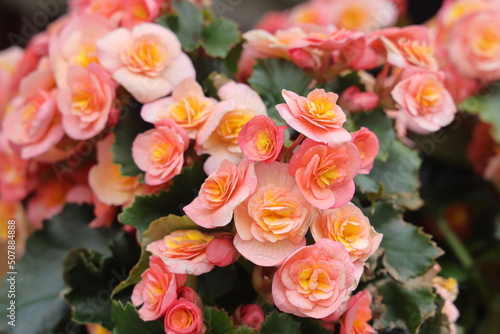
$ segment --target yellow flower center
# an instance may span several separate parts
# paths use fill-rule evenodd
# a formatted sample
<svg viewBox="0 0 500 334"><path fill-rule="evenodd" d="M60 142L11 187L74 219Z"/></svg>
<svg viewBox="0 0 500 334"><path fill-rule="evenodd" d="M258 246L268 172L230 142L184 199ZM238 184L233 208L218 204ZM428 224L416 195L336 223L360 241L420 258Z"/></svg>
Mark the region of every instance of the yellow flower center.
<svg viewBox="0 0 500 334"><path fill-rule="evenodd" d="M95 44L90 43L88 44L84 44L79 46L79 51L75 57L73 59L73 63L78 66L83 67L87 67L90 63L94 62L98 62L97 53L97 48Z"/></svg>
<svg viewBox="0 0 500 334"><path fill-rule="evenodd" d="M170 319L175 329L182 329L190 327L193 324L194 320L192 315L188 310L184 309L178 309L180 310L175 310L171 315Z"/></svg>
<svg viewBox="0 0 500 334"><path fill-rule="evenodd" d="M241 130L246 123L255 115L255 114L240 110L235 110L225 114L222 118L219 124L216 129L216 132L222 141L230 143L236 145L238 144L238 135Z"/></svg>
<svg viewBox="0 0 500 334"><path fill-rule="evenodd" d="M199 99L195 97L187 97L176 103L171 107L171 116L176 123L185 128L189 128L194 126L205 120L209 115L210 109L212 105L211 101L207 99Z"/></svg>
<svg viewBox="0 0 500 334"><path fill-rule="evenodd" d="M366 10L360 6L352 6L345 9L343 13L340 15L339 22L339 26L346 29L351 30L359 30L363 24L367 22L368 16Z"/></svg>
<svg viewBox="0 0 500 334"><path fill-rule="evenodd" d="M158 76L159 73L166 67L169 57L167 48L158 41L155 36L145 35L134 41L132 45L124 54L124 62L131 71L152 77Z"/></svg>
<svg viewBox="0 0 500 334"><path fill-rule="evenodd" d="M166 253L165 255L172 258L189 260L194 258L204 252L209 243L214 239L213 235L206 234L196 230L180 230L171 233L164 238Z"/></svg>
<svg viewBox="0 0 500 334"><path fill-rule="evenodd" d="M260 154L264 155L269 153L273 147L272 145L273 141L269 132L270 131L263 130L258 133L256 137L256 141L255 144L257 149L259 153Z"/></svg>
<svg viewBox="0 0 500 334"><path fill-rule="evenodd" d="M476 39L474 43L473 48L476 54L487 57L491 57L495 55L499 52L500 46L500 37L499 33L493 27L488 27L482 31Z"/></svg>
<svg viewBox="0 0 500 334"><path fill-rule="evenodd" d="M329 276L327 272L322 268L320 264L305 263L297 275L297 279L299 284L298 291L303 294L314 300L322 299L321 297L333 290L332 284Z"/></svg>
<svg viewBox="0 0 500 334"><path fill-rule="evenodd" d="M151 156L153 161L157 164L164 164L168 162L171 158L173 152L172 147L171 145L164 141L159 141L161 142L154 142L151 149Z"/></svg>
<svg viewBox="0 0 500 334"><path fill-rule="evenodd" d="M138 178L134 177L124 176L121 174L120 167L118 164L112 164L111 167L113 171L115 184L119 189L128 190L136 188L139 184Z"/></svg>
<svg viewBox="0 0 500 334"><path fill-rule="evenodd" d="M428 80L424 85L418 93L417 98L418 103L425 108L432 107L439 103L442 92L442 88L440 84L434 80Z"/></svg>

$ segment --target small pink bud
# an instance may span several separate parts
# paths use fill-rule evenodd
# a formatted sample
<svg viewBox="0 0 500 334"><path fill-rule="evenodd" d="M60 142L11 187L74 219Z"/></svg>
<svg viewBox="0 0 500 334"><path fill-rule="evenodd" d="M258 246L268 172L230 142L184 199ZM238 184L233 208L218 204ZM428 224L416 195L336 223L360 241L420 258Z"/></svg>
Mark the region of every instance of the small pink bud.
<svg viewBox="0 0 500 334"><path fill-rule="evenodd" d="M372 92L361 92L360 88L356 86L351 86L344 91L341 95L339 100L339 104L342 108L352 112L364 111L368 111L374 109L378 104L379 99L378 95Z"/></svg>

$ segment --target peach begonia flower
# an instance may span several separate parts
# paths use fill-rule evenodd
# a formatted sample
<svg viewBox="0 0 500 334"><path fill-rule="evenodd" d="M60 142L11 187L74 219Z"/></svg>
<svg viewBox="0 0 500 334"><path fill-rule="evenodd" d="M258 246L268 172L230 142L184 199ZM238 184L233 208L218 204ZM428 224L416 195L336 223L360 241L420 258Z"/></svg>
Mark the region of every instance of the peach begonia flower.
<svg viewBox="0 0 500 334"><path fill-rule="evenodd" d="M0 197L4 200L10 202L20 202L28 193L31 189L28 175L30 170L36 171L36 166L32 161L23 159L18 151L11 144L4 131L0 132L0 162L0 174L3 176L0 179ZM36 179L34 176L31 183Z"/></svg>
<svg viewBox="0 0 500 334"><path fill-rule="evenodd" d="M265 319L265 315L262 309L259 305L255 304L249 304L245 305L240 305L235 311L233 317L233 321L235 325L246 325L256 331L258 331Z"/></svg>
<svg viewBox="0 0 500 334"><path fill-rule="evenodd" d="M162 124L165 120L170 119L187 131L189 138L195 139L198 132L210 115L214 112L213 108L217 105L217 101L212 98L205 97L201 86L197 83L195 79L190 77L183 80L174 88L172 96L160 99L153 102L144 104L141 110L141 116L144 120L157 126Z"/></svg>
<svg viewBox="0 0 500 334"><path fill-rule="evenodd" d="M376 31L370 35L372 41L371 46L374 50L390 64L402 68L413 65L434 71L438 69L438 64L435 55L435 51L431 41L429 27L418 25L415 25L402 28L393 27Z"/></svg>
<svg viewBox="0 0 500 334"><path fill-rule="evenodd" d="M340 334L373 334L377 333L368 323L372 318L372 312L370 307L372 300L372 296L368 290L364 290L349 298L347 309L340 321Z"/></svg>
<svg viewBox="0 0 500 334"><path fill-rule="evenodd" d="M287 127L286 125L276 126L272 119L262 114L251 119L241 130L238 137L238 144L244 155L251 161L262 161L266 163L271 163L276 160L282 149L284 142L284 132Z"/></svg>
<svg viewBox="0 0 500 334"><path fill-rule="evenodd" d="M199 132L197 139L198 150L200 154L206 153L210 154L204 165L204 169L207 174L210 174L218 168L224 159L239 163L244 156L238 144L238 136L241 130L246 123L255 116L260 115L267 115L267 110L262 100L258 94L247 85L233 82L229 82L220 87L218 91L218 95L224 103L225 107L213 112Z"/></svg>
<svg viewBox="0 0 500 334"><path fill-rule="evenodd" d="M98 59L107 70L112 73L112 77L126 89L141 103L151 102L172 92L176 85L186 78L195 76L195 71L192 63L188 56L182 52L180 43L174 33L158 24L148 23L142 23L129 30L125 28L118 28L100 39L96 42Z"/></svg>
<svg viewBox="0 0 500 334"><path fill-rule="evenodd" d="M28 237L34 229L28 222L23 206L20 202L8 202L1 198L0 199L0 248L3 254L7 254L7 249L9 237L15 233L16 249L16 257L18 261L23 256L25 249L25 244ZM4 260L4 263L0 264L0 277L8 271L6 267L8 262ZM8 224L10 220L15 220L15 224ZM12 227L9 230L9 225ZM5 264L5 271L3 269Z"/></svg>
<svg viewBox="0 0 500 334"><path fill-rule="evenodd" d="M140 183L137 177L123 176L120 171L120 165L113 163L112 151L111 152L114 139L114 135L110 135L97 144L97 164L90 169L88 176L88 183L98 200L109 205L126 205L131 203L136 195L144 194L145 190L145 186Z"/></svg>
<svg viewBox="0 0 500 334"><path fill-rule="evenodd" d="M283 30L278 30L274 33L269 33L268 31L257 29L248 31L242 35L246 41L244 47L253 51L256 57L261 58L288 58L287 53L288 48L295 42L306 36L305 32L300 27L293 27Z"/></svg>
<svg viewBox="0 0 500 334"><path fill-rule="evenodd" d="M131 299L133 304L137 307L142 306L137 310L142 320L149 321L155 320L163 316L167 311L175 302L177 298L177 289L181 286L185 284L187 278L186 275L180 275L170 272L162 260L158 257L153 255L150 259L149 264L149 268L141 274L141 280L134 288Z"/></svg>
<svg viewBox="0 0 500 334"><path fill-rule="evenodd" d="M51 69L39 69L31 73L22 80L20 84L19 95L13 99L3 121L3 130L10 141L19 147L22 159L27 159L39 156L51 150L64 136L64 132L61 123L61 116L56 104L56 93L55 84Z"/></svg>
<svg viewBox="0 0 500 334"><path fill-rule="evenodd" d="M134 161L139 168L145 172L145 182L149 185L160 185L170 180L181 172L184 162L184 151L189 147L189 139L185 130L180 127L172 121L165 123L161 126L147 131L138 135L135 139L132 146L132 154Z"/></svg>
<svg viewBox="0 0 500 334"><path fill-rule="evenodd" d="M342 244L348 252L351 259L355 267L355 277L359 278L362 274L365 262L378 248L382 239L383 235L375 231L371 225L367 217L363 215L360 209L350 202L338 208L318 211L311 226L311 232L315 241L327 238L338 242Z"/></svg>
<svg viewBox="0 0 500 334"><path fill-rule="evenodd" d="M97 53L96 41L110 32L114 29L115 25L103 17L96 15L81 15L72 17L58 33L50 39L49 50L49 54L52 65L54 68L54 73L58 88L68 87L68 69L72 66L86 67L94 62L98 62Z"/></svg>
<svg viewBox="0 0 500 334"><path fill-rule="evenodd" d="M219 267L224 267L229 265L235 262L239 258L239 254L236 250L233 243L234 235L231 233L218 233L212 241L208 245L206 249L206 257L208 262Z"/></svg>
<svg viewBox="0 0 500 334"><path fill-rule="evenodd" d="M456 334L456 322L460 314L459 310L453 303L457 297L458 293L458 285L457 281L453 278L448 278L448 279L438 276L436 276L433 280L435 288L437 292L445 301L443 308L441 312L447 316L450 324L450 334Z"/></svg>
<svg viewBox="0 0 500 334"><path fill-rule="evenodd" d="M457 111L456 106L450 94L444 86L444 76L442 72L437 72L408 67L403 71L402 80L393 88L391 94L401 110L394 112L387 112L388 116L396 119L396 127L399 137L404 137L406 133L406 129L422 134L427 134L436 131L452 122Z"/></svg>
<svg viewBox="0 0 500 334"><path fill-rule="evenodd" d="M181 274L200 275L208 272L212 270L214 265L207 260L206 251L210 242L214 240L215 236L196 230L178 230L167 235L162 239L153 242L147 245L146 249L154 255L160 257L171 272Z"/></svg>
<svg viewBox="0 0 500 334"><path fill-rule="evenodd" d="M1 51L0 52L0 87L3 87L0 91L0 123L3 116L4 110L9 100L15 92L16 88L13 84L13 77L17 66L19 62L22 58L24 54L23 49L17 46L13 46Z"/></svg>
<svg viewBox="0 0 500 334"><path fill-rule="evenodd" d="M112 334L111 332L107 330L103 327L97 324L86 324L85 327L89 334Z"/></svg>
<svg viewBox="0 0 500 334"><path fill-rule="evenodd" d="M157 17L159 16L162 4L162 0L122 0L123 7L123 11L121 24L123 27L130 28L141 23L146 22L154 22Z"/></svg>
<svg viewBox="0 0 500 334"><path fill-rule="evenodd" d="M320 209L325 209L339 207L350 201L354 194L355 189L354 178L358 172L361 166L361 160L360 153L356 146L350 142L343 143L334 148L322 143L318 143L308 138L307 138L293 155L288 170L290 175L294 177L303 195L311 204Z"/></svg>
<svg viewBox="0 0 500 334"><path fill-rule="evenodd" d="M278 104L276 108L285 121L294 129L315 141L322 142L331 145L335 145L339 143L349 141L351 138L349 132L342 127L346 120L346 115L336 103L338 99L338 95L331 92L326 92L322 89L315 89L305 97L300 96L290 91L283 90L282 94L286 103Z"/></svg>
<svg viewBox="0 0 500 334"><path fill-rule="evenodd" d="M353 0L347 1L325 0L319 0L318 3L322 3L324 7L319 10L328 11L330 16L329 23L334 25L341 29L356 30L367 32L375 31L381 28L390 26L396 23L398 16L398 10L392 0Z"/></svg>
<svg viewBox="0 0 500 334"><path fill-rule="evenodd" d="M66 202L66 195L73 185L70 181L60 181L54 178L46 182L39 187L37 189L34 195L29 200L27 207L27 214L29 219L32 224L41 229L43 220L47 219L59 213L63 208L63 207Z"/></svg>
<svg viewBox="0 0 500 334"><path fill-rule="evenodd" d="M467 77L480 79L488 81L492 81L500 79L500 22L498 18L500 14L500 9L497 4L496 8L489 8L463 17L455 22L450 28L450 32L448 45L448 52L450 61L457 69L462 74Z"/></svg>
<svg viewBox="0 0 500 334"><path fill-rule="evenodd" d="M288 165L280 162L274 162L270 164L259 163L256 167L257 185L256 190L252 196L237 207L234 213L235 226L237 233L234 239L235 247L242 255L255 264L262 266L273 266L281 264L286 257L306 243L305 235L309 227L312 214L312 208L302 194L294 178L287 174Z"/></svg>
<svg viewBox="0 0 500 334"><path fill-rule="evenodd" d="M302 247L289 256L273 277L272 291L274 302L278 309L284 312L293 314L300 317L309 317L319 319L326 317L336 311L342 303L345 296L352 291L354 282L354 269L348 253L340 243L327 239L321 239L314 245Z"/></svg>
<svg viewBox="0 0 500 334"><path fill-rule="evenodd" d="M358 148L360 154L361 160L361 167L358 173L361 174L369 174L373 166L375 159L379 152L379 142L377 136L373 132L363 126L361 129L351 134L352 138L351 142Z"/></svg>
<svg viewBox="0 0 500 334"><path fill-rule="evenodd" d="M190 204L184 207L185 213L197 224L205 228L213 228L228 225L233 217L233 210L244 201L254 192L257 182L255 171L254 163L245 158L237 167L234 163L228 160L224 160L216 171L209 175L202 185L198 195Z"/></svg>
<svg viewBox="0 0 500 334"><path fill-rule="evenodd" d="M115 88L114 83L109 74L101 67L95 63L91 63L87 68L72 66L68 69L67 82L66 88L61 88L58 92L58 106L62 115L62 124L66 134L70 137L76 140L82 140L91 138L101 132L106 126L112 108L112 104L115 97Z"/></svg>
<svg viewBox="0 0 500 334"><path fill-rule="evenodd" d="M165 333L168 334L201 334L205 332L203 321L203 315L200 307L193 303L185 300L180 299L173 304L171 308L167 312L164 319Z"/></svg>

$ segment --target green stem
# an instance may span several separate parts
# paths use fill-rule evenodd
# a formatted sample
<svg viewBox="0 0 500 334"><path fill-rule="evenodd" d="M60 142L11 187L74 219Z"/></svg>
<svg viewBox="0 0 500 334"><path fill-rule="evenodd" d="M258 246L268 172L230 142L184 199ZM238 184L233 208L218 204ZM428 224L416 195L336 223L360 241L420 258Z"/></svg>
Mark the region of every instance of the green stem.
<svg viewBox="0 0 500 334"><path fill-rule="evenodd" d="M464 269L468 271L472 280L476 286L484 302L489 303L490 296L487 288L482 278L476 270L474 270L474 260L467 249L462 242L455 233L449 226L444 218L440 218L438 221L438 226L440 230L443 234L449 246L454 254L460 262L464 268Z"/></svg>

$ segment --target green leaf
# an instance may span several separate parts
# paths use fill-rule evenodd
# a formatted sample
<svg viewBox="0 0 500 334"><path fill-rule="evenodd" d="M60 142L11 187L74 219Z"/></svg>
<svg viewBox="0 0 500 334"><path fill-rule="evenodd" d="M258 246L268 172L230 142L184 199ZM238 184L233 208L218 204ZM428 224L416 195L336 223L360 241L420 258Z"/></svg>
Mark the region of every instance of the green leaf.
<svg viewBox="0 0 500 334"><path fill-rule="evenodd" d="M73 320L79 323L97 323L109 330L113 328L113 323L111 319L111 312L112 306L111 293L116 285L127 278L130 268L136 263L139 256L139 248L134 237L130 236L123 231L111 242L110 246L113 256L106 257L87 248L80 247L74 249L69 253L64 262L64 279L70 290L64 296L71 306L73 311Z"/></svg>
<svg viewBox="0 0 500 334"><path fill-rule="evenodd" d="M305 333L324 334L331 334L332 332L333 331L329 330L322 326L321 321L319 320L308 318L300 318L299 320L301 324L301 333Z"/></svg>
<svg viewBox="0 0 500 334"><path fill-rule="evenodd" d="M139 316L135 307L131 303L127 303L125 306L119 301L113 301L112 308L112 318L115 324L113 334L136 334L140 333L155 334L164 334L165 332L162 322L158 320L156 321L143 321Z"/></svg>
<svg viewBox="0 0 500 334"><path fill-rule="evenodd" d="M0 331L4 330L9 333L20 334L30 333L37 334L44 334L53 331L59 322L70 315L70 309L67 304L60 296L61 292L64 288L62 263L69 250L78 246L94 249L104 254L108 254L106 231L88 228L88 224L94 217L91 206L85 205L67 204L59 214L44 222L44 229L37 231L28 239L24 256L16 264L16 294L15 298L16 306L16 327L8 326L6 321L7 311L6 307L1 307L0 315L2 320L0 324ZM0 293L0 305L8 305L8 282L4 279Z"/></svg>
<svg viewBox="0 0 500 334"><path fill-rule="evenodd" d="M203 315L204 319L208 324L208 330L205 334L232 334L236 333L236 329L233 324L232 320L224 310L220 310L216 308L212 307L205 307L203 311Z"/></svg>
<svg viewBox="0 0 500 334"><path fill-rule="evenodd" d="M300 327L300 323L294 320L291 315L283 313L277 311L273 311L267 316L265 320L262 324L260 330L260 334L301 334Z"/></svg>
<svg viewBox="0 0 500 334"><path fill-rule="evenodd" d="M168 191L163 191L158 194L142 196L136 197L132 205L128 207L120 214L118 218L121 223L136 227L139 232L140 237L142 240L142 235L149 227L152 222L169 214L184 215L183 208L193 200L198 194L201 184L205 181L205 176L201 164L197 163L188 168L184 168L181 174L174 177L173 182L168 189Z"/></svg>
<svg viewBox="0 0 500 334"><path fill-rule="evenodd" d="M391 146L395 139L396 135L393 127L393 123L385 114L382 110L378 109L368 113L358 113L353 116L354 121L358 129L362 127L365 127L375 133L379 141L380 148L377 158L378 159L384 162L388 159Z"/></svg>
<svg viewBox="0 0 500 334"><path fill-rule="evenodd" d="M378 193L379 189L379 183L373 180L366 175L360 174L359 174L354 178L357 188L363 193Z"/></svg>
<svg viewBox="0 0 500 334"><path fill-rule="evenodd" d="M383 234L381 245L385 252L383 258L383 263L391 276L395 279L403 282L409 279L426 273L428 269L434 265L435 259L443 253L431 239L430 235L424 233L421 228L414 226L403 221L401 213L395 210L391 204L378 202L373 208L371 212L367 212L372 208L365 209L365 213L376 231Z"/></svg>
<svg viewBox="0 0 500 334"><path fill-rule="evenodd" d="M246 326L243 326L237 327L236 334L253 334L256 332L253 329L245 325Z"/></svg>
<svg viewBox="0 0 500 334"><path fill-rule="evenodd" d="M237 24L235 22L224 19L216 19L203 29L201 36L201 43L207 54L213 57L225 58L230 50L237 44L240 39L240 35Z"/></svg>
<svg viewBox="0 0 500 334"><path fill-rule="evenodd" d="M479 117L484 121L491 124L493 127L491 133L494 139L498 142L500 142L500 114L499 110L500 100L500 92L496 91L494 95L488 96L483 106L483 109L479 113Z"/></svg>
<svg viewBox="0 0 500 334"><path fill-rule="evenodd" d="M383 186L383 197L391 200L398 205L411 209L416 210L423 204L418 191L420 185L419 178L419 168L421 164L421 159L416 151L412 150L397 140L394 140L389 149L389 156L387 161L376 160L372 169L368 177Z"/></svg>
<svg viewBox="0 0 500 334"><path fill-rule="evenodd" d="M137 176L143 173L137 166L134 161L132 155L132 145L137 135L146 131L152 128L152 125L143 121L140 115L140 107L143 106L133 99L126 107L127 112L123 112L125 108L122 108L122 114L114 129L115 140L112 147L113 158L113 162L120 165L121 174L125 176Z"/></svg>
<svg viewBox="0 0 500 334"><path fill-rule="evenodd" d="M203 15L197 6L188 1L171 1L172 5L175 9L176 15L172 14L158 18L156 22L163 26L167 27L175 33L180 41L183 49L190 52L197 48L199 45L202 31Z"/></svg>
<svg viewBox="0 0 500 334"><path fill-rule="evenodd" d="M215 267L208 273L198 276L197 291L206 304L214 304L217 298L229 292L234 286L238 276L235 265L232 265L224 267Z"/></svg>
<svg viewBox="0 0 500 334"><path fill-rule="evenodd" d="M386 313L383 314L382 318L378 320L378 326L385 327L395 327L406 328L411 333L419 333L419 329L423 322L434 314L435 308L434 300L436 296L432 292L430 288L424 287L410 289L399 283L393 281L389 281L378 288L378 292L382 297L382 302L386 309ZM420 333L427 333L423 331Z"/></svg>
<svg viewBox="0 0 500 334"><path fill-rule="evenodd" d="M302 69L295 65L283 59L267 59L258 61L253 70L252 76L248 80L249 84L257 91L267 106L269 116L273 118L279 125L286 124L275 108L275 105L284 102L282 95L282 90L284 89L292 91L302 96L308 93L308 87L311 81L306 75Z"/></svg>

